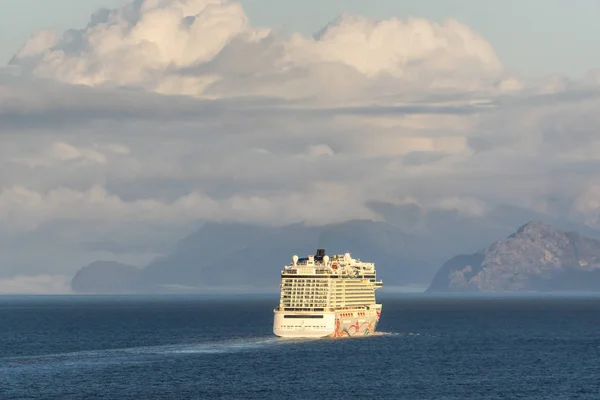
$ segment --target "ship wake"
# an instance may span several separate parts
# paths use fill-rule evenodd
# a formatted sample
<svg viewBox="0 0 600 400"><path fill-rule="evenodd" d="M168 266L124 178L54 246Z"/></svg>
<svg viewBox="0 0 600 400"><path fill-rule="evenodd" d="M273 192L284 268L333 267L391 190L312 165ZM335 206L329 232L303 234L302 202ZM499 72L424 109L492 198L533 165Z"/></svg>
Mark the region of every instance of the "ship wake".
<svg viewBox="0 0 600 400"><path fill-rule="evenodd" d="M202 354L219 354L258 351L277 346L297 343L310 342L312 339L287 339L268 337L256 337L254 338L244 338L210 341L195 343L135 347L112 349L89 350L29 356L8 357L0 358L0 373L21 370L45 368L77 368L110 364L136 364L154 361L167 356Z"/></svg>

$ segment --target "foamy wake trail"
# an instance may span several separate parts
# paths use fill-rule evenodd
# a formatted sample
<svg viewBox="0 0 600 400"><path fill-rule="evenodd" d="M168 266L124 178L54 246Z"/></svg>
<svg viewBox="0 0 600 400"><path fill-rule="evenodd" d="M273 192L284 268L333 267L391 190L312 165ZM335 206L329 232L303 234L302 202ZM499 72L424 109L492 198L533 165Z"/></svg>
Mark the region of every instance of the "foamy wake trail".
<svg viewBox="0 0 600 400"><path fill-rule="evenodd" d="M307 342L309 340L297 339L284 339L269 337L258 337L256 338L243 338L202 342L198 343L150 346L115 349L91 350L41 355L0 358L0 372L5 366L9 368L26 369L52 366L53 367L82 367L95 365L119 363L141 363L170 355L201 354L210 354L229 353L260 350L269 347L288 344Z"/></svg>
<svg viewBox="0 0 600 400"><path fill-rule="evenodd" d="M16 370L46 368L52 368L91 367L99 365L113 364L117 363L122 364L126 363L133 364L148 362L167 356L202 354L217 354L243 352L250 352L272 347L315 342L323 340L338 340L336 339L322 339L314 338L308 339L298 338L257 337L253 338L240 338L201 342L197 343L134 347L117 349L90 350L41 355L0 358L0 373L6 368ZM385 332L376 332L370 335L357 338L364 339L371 337L394 336L408 336L416 334Z"/></svg>
<svg viewBox="0 0 600 400"><path fill-rule="evenodd" d="M392 332L379 332L377 331L373 333L368 336L399 336L403 334Z"/></svg>
<svg viewBox="0 0 600 400"><path fill-rule="evenodd" d="M230 340L201 343L191 345L175 346L164 348L165 352L184 354L205 353L228 353L233 352L248 351L285 344L300 343L309 341L307 340L293 340L269 337L259 338L237 339Z"/></svg>

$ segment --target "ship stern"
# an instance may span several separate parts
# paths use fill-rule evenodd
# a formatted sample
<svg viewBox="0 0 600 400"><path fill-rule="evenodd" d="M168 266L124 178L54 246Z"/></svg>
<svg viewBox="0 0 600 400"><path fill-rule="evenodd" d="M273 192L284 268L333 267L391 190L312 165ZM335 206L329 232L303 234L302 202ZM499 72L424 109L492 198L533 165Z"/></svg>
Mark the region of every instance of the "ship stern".
<svg viewBox="0 0 600 400"><path fill-rule="evenodd" d="M335 329L336 318L335 317L335 312L299 312L281 311L275 308L274 315L273 333L277 336L285 338L319 338L333 336Z"/></svg>

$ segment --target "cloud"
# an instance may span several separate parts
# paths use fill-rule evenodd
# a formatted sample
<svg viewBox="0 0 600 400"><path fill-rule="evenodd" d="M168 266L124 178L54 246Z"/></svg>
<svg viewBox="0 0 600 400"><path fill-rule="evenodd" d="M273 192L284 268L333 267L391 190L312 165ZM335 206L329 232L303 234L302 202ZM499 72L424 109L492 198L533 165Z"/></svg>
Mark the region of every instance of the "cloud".
<svg viewBox="0 0 600 400"><path fill-rule="evenodd" d="M445 210L480 219L496 206L513 205L597 226L600 209L593 183L598 181L598 109L600 102L597 72L578 82L555 76L531 82L507 73L490 44L467 26L453 20L435 22L417 18L374 20L354 15L342 15L313 36L285 35L267 28L253 26L239 3L216 0L139 0L115 10L103 10L93 15L86 28L64 32L44 31L34 34L0 75L0 239L0 263L3 275L53 273L67 274L96 259L113 259L131 264L143 264L168 248L204 221L241 221L275 225L296 222L319 224L354 218L380 218L367 204L374 201L398 204L407 201L420 205L422 212Z"/></svg>
<svg viewBox="0 0 600 400"><path fill-rule="evenodd" d="M118 196L108 193L102 186L95 186L84 192L66 188L59 188L43 193L19 186L8 188L0 192L0 219L12 224L13 228L36 229L45 222L54 220L103 221L111 220L123 222L184 222L190 220L208 220L221 221L232 220L279 225L302 220L310 224L319 224L344 221L348 214L365 217L373 217L360 204L346 205L346 209L340 209L339 205L347 193L347 188L331 185L337 195L313 199L319 192L329 189L322 184L315 184L312 189L303 193L271 193L264 195L235 195L224 199L216 200L196 190L171 202L165 202L150 198L125 201ZM306 215L304 205L308 203L315 209L311 216Z"/></svg>
<svg viewBox="0 0 600 400"><path fill-rule="evenodd" d="M70 285L71 277L58 275L37 275L33 276L23 275L19 275L9 278L0 278L0 294L70 294L71 290Z"/></svg>
<svg viewBox="0 0 600 400"><path fill-rule="evenodd" d="M384 74L388 74L394 77L418 81L417 74L426 74L436 71L437 75L432 84L443 87L454 82L445 80L460 74L465 76L472 72L495 75L500 74L502 67L490 44L465 26L454 20L448 20L441 25L428 20L414 18L404 21L393 18L385 20L376 21L356 15L343 15L320 31L312 40L296 34L288 44L290 58L294 59L296 65L308 65L316 63L339 63L353 67L368 78ZM455 67L462 64L465 69L456 72Z"/></svg>
<svg viewBox="0 0 600 400"><path fill-rule="evenodd" d="M12 64L27 66L41 76L55 77L66 82L95 85L107 82L132 85L146 83L155 80L156 75L170 68L179 68L209 61L233 38L243 34L249 41L261 33L249 27L247 17L239 4L216 0L180 0L160 1L144 0L127 4L116 10L101 10L92 17L87 27L82 30L69 30L61 37L50 31L42 31L33 36L13 59Z"/></svg>
<svg viewBox="0 0 600 400"><path fill-rule="evenodd" d="M311 146L310 145L309 154L314 157L329 156L330 156L334 155L334 151L331 148L331 147L325 144L320 144Z"/></svg>
<svg viewBox="0 0 600 400"><path fill-rule="evenodd" d="M53 143L49 149L41 157L21 158L12 159L14 162L23 164L33 168L40 166L51 166L57 163L71 162L81 166L88 164L106 164L108 161L106 156L102 152L89 148L78 148L64 142L59 141ZM121 146L113 147L115 145L107 145L107 152L127 153L127 149Z"/></svg>
<svg viewBox="0 0 600 400"><path fill-rule="evenodd" d="M466 26L452 19L441 23L415 18L404 21L393 18L377 21L354 15L343 15L325 27L312 38L296 34L286 38L267 28L252 27L240 3L218 0L168 0L159 2L147 0L127 4L116 10L103 10L95 14L84 29L67 31L62 36L53 31L42 31L34 35L10 62L41 77L55 78L64 82L88 85L125 85L168 94L181 94L212 98L246 95L256 95L303 99L308 98L345 102L361 99L366 95L373 97L396 93L400 89L406 92L429 90L509 91L520 90L520 85L515 78L507 75L489 43Z"/></svg>
<svg viewBox="0 0 600 400"><path fill-rule="evenodd" d="M598 226L600 219L600 186L597 182L593 182L583 189L579 195L573 201L570 211L575 218L583 222L592 226Z"/></svg>

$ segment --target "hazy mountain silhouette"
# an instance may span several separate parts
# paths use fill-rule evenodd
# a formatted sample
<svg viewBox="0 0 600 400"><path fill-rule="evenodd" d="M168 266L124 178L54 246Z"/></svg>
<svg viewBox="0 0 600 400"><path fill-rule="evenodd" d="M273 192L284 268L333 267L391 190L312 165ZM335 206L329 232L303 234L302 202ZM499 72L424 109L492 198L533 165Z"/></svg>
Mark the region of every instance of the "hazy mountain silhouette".
<svg viewBox="0 0 600 400"><path fill-rule="evenodd" d="M377 260L378 268L388 272L389 281L398 284L405 282L426 282L434 272L434 265L410 256L414 253L412 238L388 223L362 220L356 220L317 227L295 224L277 228L260 227L246 224L206 224L197 232L183 240L170 255L151 264L142 271L143 283L151 287L166 284L180 284L210 286L237 286L248 285L270 287L277 287L279 280L279 272L295 253L300 256L313 254L317 248L325 248L329 254L351 252L354 256L366 260Z"/></svg>
<svg viewBox="0 0 600 400"><path fill-rule="evenodd" d="M119 293L135 291L140 279L140 270L136 267L120 263L109 261L96 261L78 271L72 280L71 284L73 291L81 293Z"/></svg>
<svg viewBox="0 0 600 400"><path fill-rule="evenodd" d="M386 222L363 220L355 220L322 226L309 226L302 224L295 224L282 227L270 227L233 223L206 223L196 232L180 241L169 254L152 262L140 271L136 281L125 290L156 291L171 286L198 287L232 287L251 286L269 288L278 288L279 274L284 265L290 262L292 255L304 256L315 252L317 248L325 248L329 254L351 252L355 257L376 262L380 276L386 280L386 284L395 285L410 283L427 284L435 272L436 264L420 257L419 239L406 234L396 227ZM77 292L82 287L93 288L98 269L87 267L78 272L74 287ZM110 276L121 277L122 273L117 273L112 265L106 272L103 281L110 282Z"/></svg>
<svg viewBox="0 0 600 400"><path fill-rule="evenodd" d="M384 281L384 287L411 285L429 286L441 264L457 254L479 254L478 250L511 233L529 217L539 215L519 208L501 207L489 211L483 216L469 216L453 210L425 210L413 204L399 206L380 202L371 202L368 207L380 214L384 221L356 220L321 226L294 224L281 227L273 227L236 223L205 223L194 233L183 239L168 253L133 274L129 268L119 272L117 267L86 269L79 272L74 290L102 292L107 287L148 292L161 291L169 287L200 288L239 287L278 288L279 272L294 254L301 256L315 253L317 248L325 248L328 254L350 252L355 257L376 263L378 274ZM599 232L584 226L544 216L544 222L566 230L576 230L591 237L600 238ZM96 288L95 280L104 283ZM128 288L123 282L132 282ZM118 280L112 286L111 279ZM460 264L465 262L452 259Z"/></svg>
<svg viewBox="0 0 600 400"><path fill-rule="evenodd" d="M454 255L461 253L473 253L487 246L491 243L512 233L520 226L531 220L539 221L565 231L575 231L592 238L600 239L600 232L584 225L538 213L522 208L511 206L501 206L491 209L481 216L463 214L454 210L446 210L440 209L427 211L415 204L409 204L395 205L383 202L371 202L367 205L387 221L408 234L415 235L428 242L433 261L440 265Z"/></svg>

